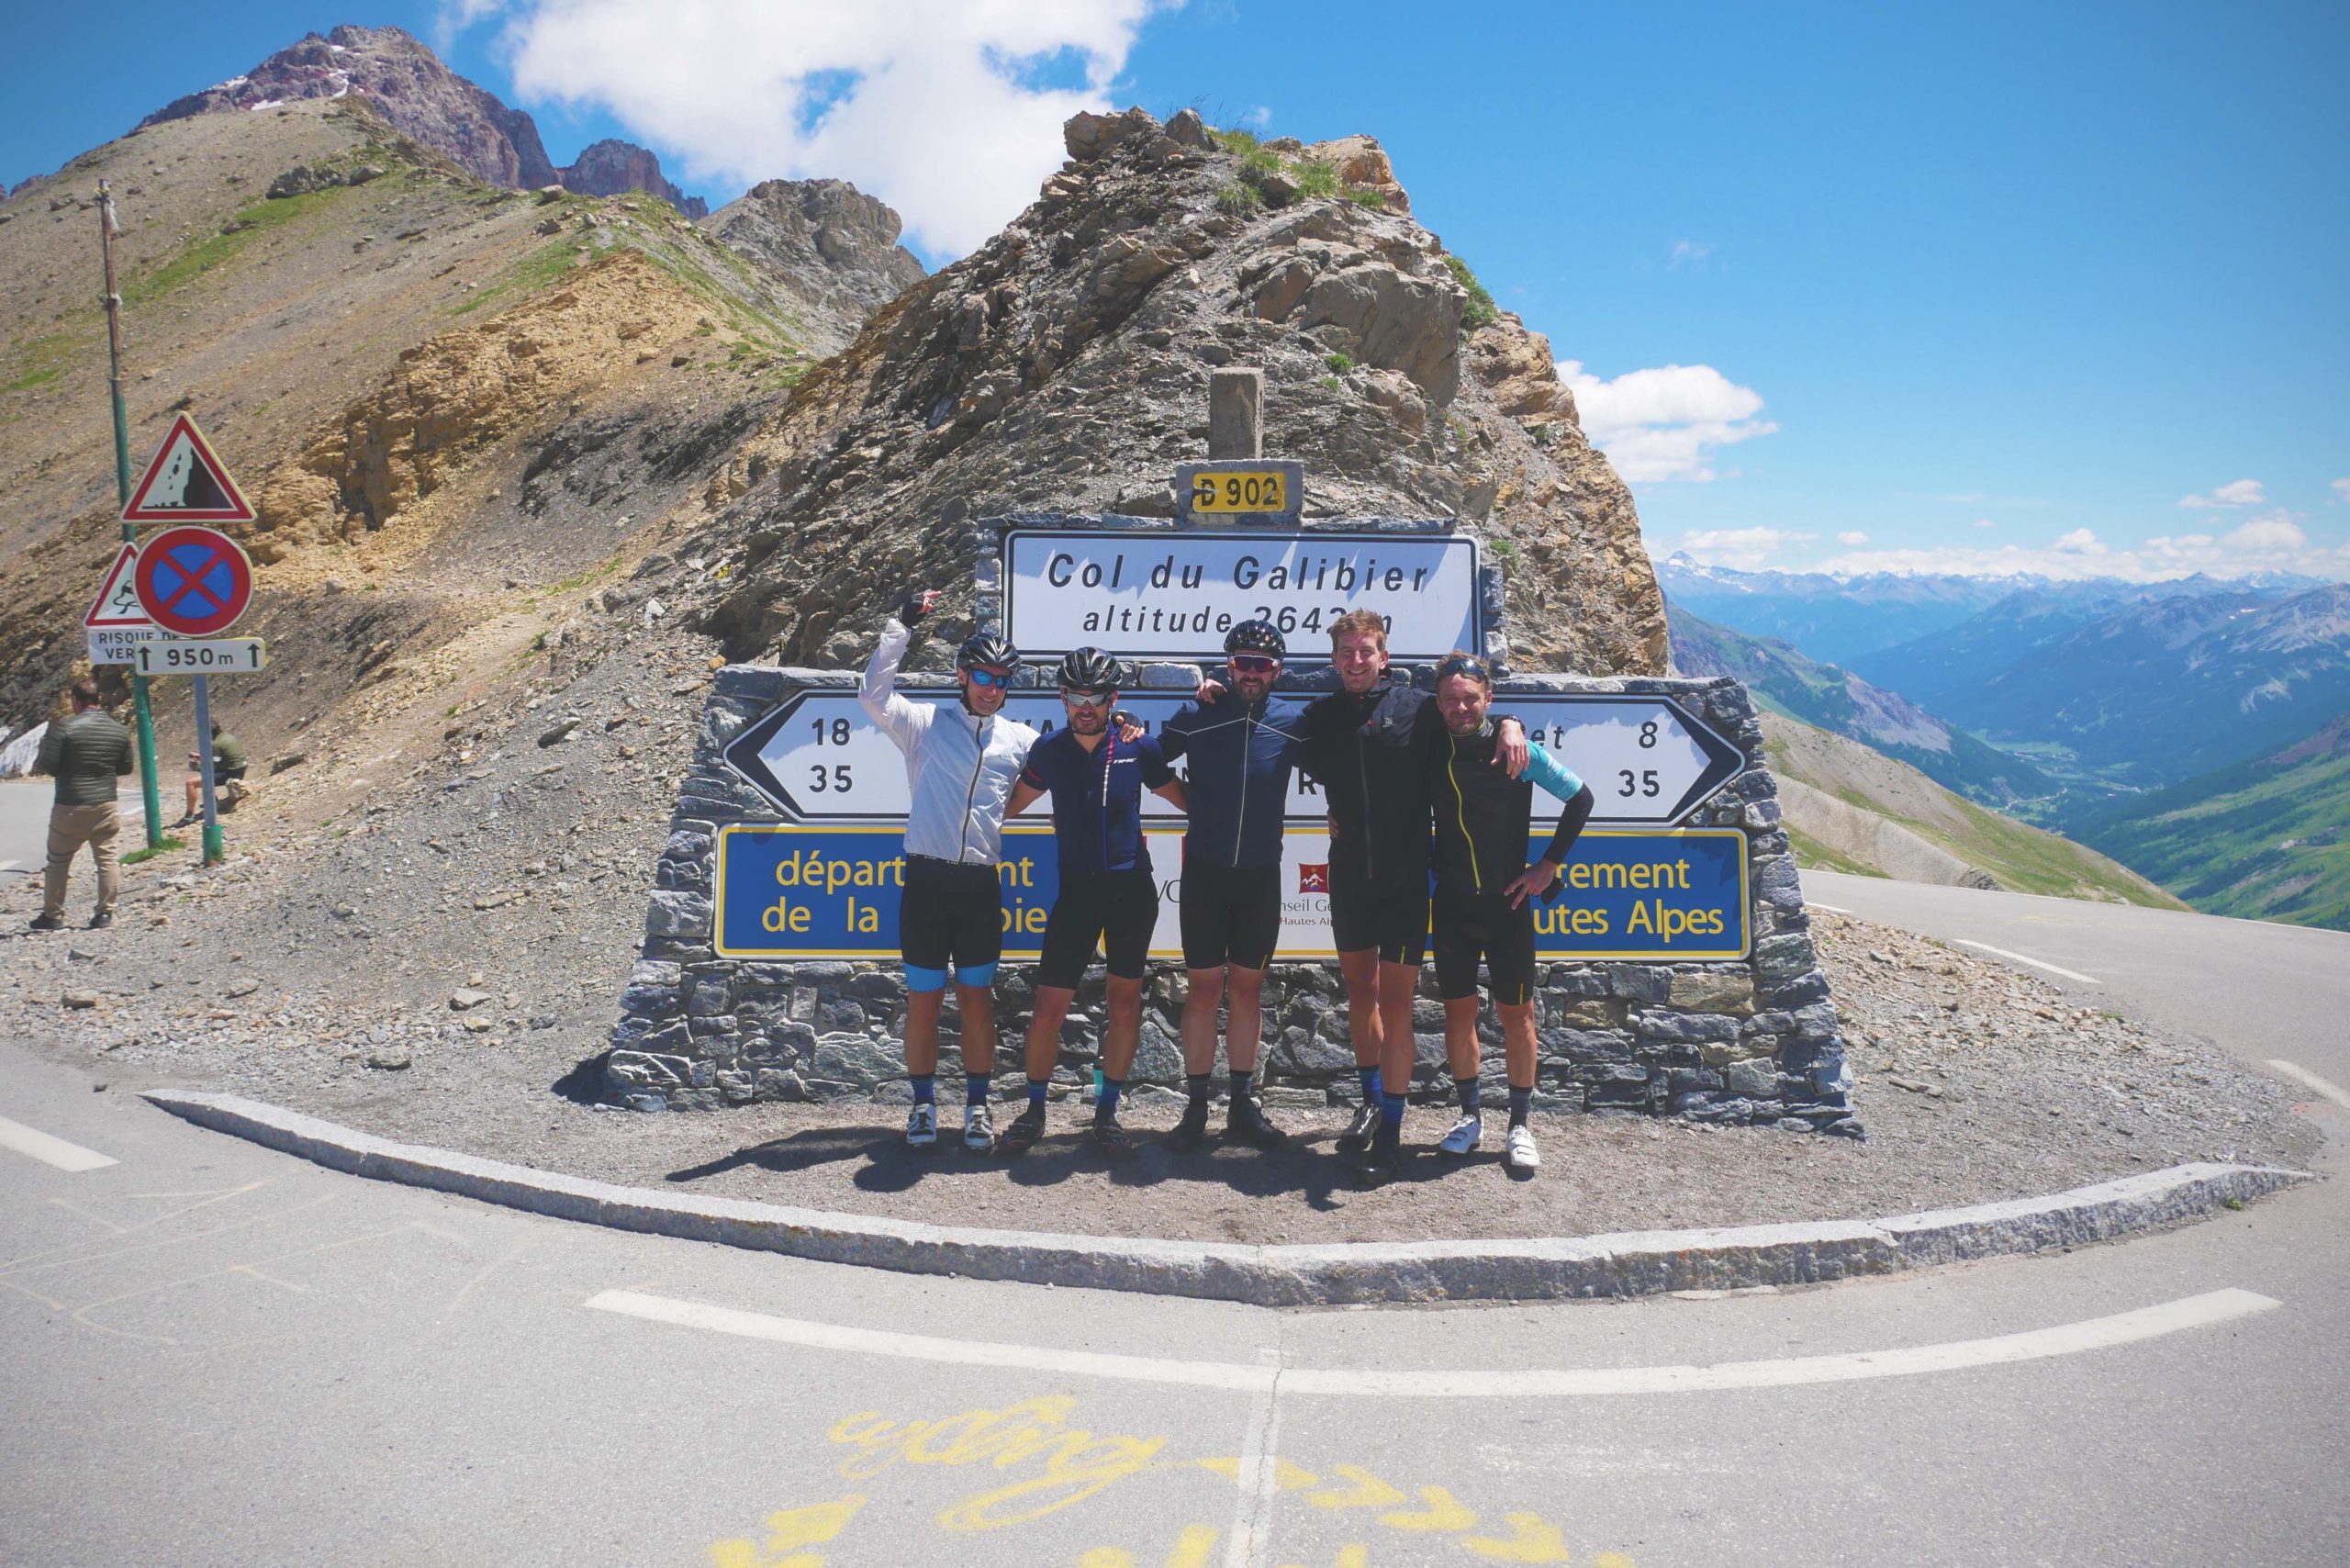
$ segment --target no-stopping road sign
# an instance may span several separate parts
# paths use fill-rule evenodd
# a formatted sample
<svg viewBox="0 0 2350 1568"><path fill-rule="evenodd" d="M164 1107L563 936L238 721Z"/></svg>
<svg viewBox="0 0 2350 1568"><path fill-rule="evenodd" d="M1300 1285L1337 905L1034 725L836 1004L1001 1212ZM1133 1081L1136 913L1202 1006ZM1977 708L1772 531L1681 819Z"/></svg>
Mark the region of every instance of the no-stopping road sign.
<svg viewBox="0 0 2350 1568"><path fill-rule="evenodd" d="M181 526L165 530L141 545L134 575L138 599L157 628L181 637L204 638L224 632L241 617L250 602L252 582L251 564L241 547L226 534L207 528Z"/></svg>

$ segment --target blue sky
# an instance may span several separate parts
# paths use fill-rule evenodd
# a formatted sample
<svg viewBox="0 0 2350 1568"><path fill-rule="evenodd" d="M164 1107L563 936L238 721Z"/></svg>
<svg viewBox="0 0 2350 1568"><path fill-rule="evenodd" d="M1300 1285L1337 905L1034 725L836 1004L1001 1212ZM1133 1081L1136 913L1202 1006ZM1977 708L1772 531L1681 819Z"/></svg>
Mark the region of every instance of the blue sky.
<svg viewBox="0 0 2350 1568"><path fill-rule="evenodd" d="M239 73L305 31L354 19L446 39L451 64L534 115L557 162L606 133L652 145L679 183L719 204L761 175L842 174L899 205L926 261L949 261L1013 214L1058 159L1058 121L1080 104L1200 105L1213 119L1307 139L1368 130L1385 143L1419 216L1567 361L1587 423L1633 482L1651 543L1743 566L1829 564L2150 575L2280 567L2350 577L2350 7L2335 4L2060 6L1251 5L1237 0L1030 0L1012 21L935 0L751 5L750 0L460 0L338 14L277 3L109 6L105 45L62 8L10 7L0 32L15 90L0 124L0 179L48 171L178 94Z"/></svg>

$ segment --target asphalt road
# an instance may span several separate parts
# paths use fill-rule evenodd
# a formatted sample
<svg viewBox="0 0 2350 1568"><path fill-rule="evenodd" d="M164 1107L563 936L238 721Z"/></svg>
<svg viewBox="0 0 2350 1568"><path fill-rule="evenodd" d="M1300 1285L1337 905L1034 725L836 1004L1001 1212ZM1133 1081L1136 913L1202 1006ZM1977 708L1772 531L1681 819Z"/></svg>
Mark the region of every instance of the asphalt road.
<svg viewBox="0 0 2350 1568"><path fill-rule="evenodd" d="M45 863L48 826L54 789L51 779L43 778L0 780L0 875L40 876ZM119 847L126 851L144 845L144 811L137 778L126 779L118 796L123 834ZM76 890L86 898L92 869L85 851L78 859L75 876ZM174 801L165 799L167 817L176 814Z"/></svg>
<svg viewBox="0 0 2350 1568"><path fill-rule="evenodd" d="M117 1162L77 1170L71 1153L0 1126L0 1559L14 1563L713 1564L733 1568L928 1562L1122 1568L1431 1564L2338 1564L2350 1559L2342 1415L2350 1317L2341 1184L2318 1182L2188 1230L2069 1254L1772 1294L1516 1307L1297 1312L880 1273L581 1227L334 1174L191 1126L0 1043L0 1117ZM2019 899L1816 878L1814 898L2068 967L2163 1020L2332 1075L2350 980L2337 937ZM2322 1101L2311 1113L2339 1134L2344 1113Z"/></svg>

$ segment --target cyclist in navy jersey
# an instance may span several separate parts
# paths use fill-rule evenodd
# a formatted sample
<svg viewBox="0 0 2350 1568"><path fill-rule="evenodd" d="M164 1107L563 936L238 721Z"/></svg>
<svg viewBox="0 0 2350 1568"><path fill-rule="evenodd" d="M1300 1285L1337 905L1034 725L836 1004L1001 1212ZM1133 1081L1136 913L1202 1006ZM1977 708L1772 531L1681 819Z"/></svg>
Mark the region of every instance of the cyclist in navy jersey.
<svg viewBox="0 0 2350 1568"><path fill-rule="evenodd" d="M1236 625L1225 639L1231 688L1214 700L1188 703L1163 725L1159 737L1168 759L1187 757L1188 815L1181 890L1181 935L1189 989L1181 1023L1189 1098L1185 1114L1168 1141L1178 1151L1196 1148L1206 1137L1215 1054L1216 1014L1228 988L1227 1062L1231 1092L1226 1131L1241 1140L1267 1147L1281 1142L1284 1135L1266 1118L1253 1079L1262 1032L1261 985L1280 934L1281 851L1289 782L1298 757L1303 704L1270 695L1286 651L1283 636L1270 622L1257 619Z"/></svg>
<svg viewBox="0 0 2350 1568"><path fill-rule="evenodd" d="M1122 675L1115 659L1090 646L1074 651L1062 661L1059 683L1068 722L1033 745L1005 809L1009 817L1050 793L1058 863L1058 885L1035 974L1036 999L1025 1044L1028 1104L1001 1136L1003 1152L1015 1156L1032 1146L1045 1130L1049 1081L1058 1056L1060 1031L1083 973L1099 946L1105 953L1108 970L1102 1088L1089 1136L1112 1159L1130 1157L1134 1146L1117 1121L1117 1109L1139 1040L1143 981L1158 910L1158 881L1141 829L1142 792L1147 789L1183 808L1186 788L1170 768L1157 736L1123 735L1110 722Z"/></svg>

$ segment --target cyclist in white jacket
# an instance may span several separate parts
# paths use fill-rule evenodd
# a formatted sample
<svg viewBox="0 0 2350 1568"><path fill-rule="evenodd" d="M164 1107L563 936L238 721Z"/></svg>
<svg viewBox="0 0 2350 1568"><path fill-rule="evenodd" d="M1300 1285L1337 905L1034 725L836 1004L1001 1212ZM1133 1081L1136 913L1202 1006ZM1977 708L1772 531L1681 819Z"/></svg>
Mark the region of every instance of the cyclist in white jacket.
<svg viewBox="0 0 2350 1568"><path fill-rule="evenodd" d="M967 1081L965 1147L985 1152L996 1143L987 1091L998 1045L990 990L1002 948L1001 839L1005 805L1038 732L1000 714L1019 655L999 635L977 633L961 646L957 660L960 703L916 703L896 692L897 675L912 633L900 619L889 619L859 690L860 704L904 753L911 791L900 924L908 1005L903 1041L915 1102L907 1119L907 1143L927 1147L936 1140L934 1089L940 1015L950 969L956 983ZM909 598L902 612L909 622L928 614L941 596L930 589Z"/></svg>

